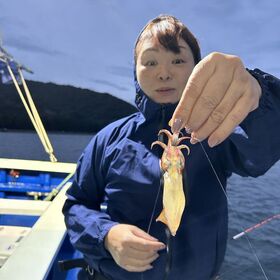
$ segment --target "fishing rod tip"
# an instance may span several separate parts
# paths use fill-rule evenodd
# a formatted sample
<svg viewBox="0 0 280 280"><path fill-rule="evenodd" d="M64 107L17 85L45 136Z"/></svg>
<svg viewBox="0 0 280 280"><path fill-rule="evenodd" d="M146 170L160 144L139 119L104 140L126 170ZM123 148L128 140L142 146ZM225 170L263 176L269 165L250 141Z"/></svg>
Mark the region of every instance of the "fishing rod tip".
<svg viewBox="0 0 280 280"><path fill-rule="evenodd" d="M236 240L243 236L244 234L245 236L245 232L242 232L232 237L235 241Z"/></svg>

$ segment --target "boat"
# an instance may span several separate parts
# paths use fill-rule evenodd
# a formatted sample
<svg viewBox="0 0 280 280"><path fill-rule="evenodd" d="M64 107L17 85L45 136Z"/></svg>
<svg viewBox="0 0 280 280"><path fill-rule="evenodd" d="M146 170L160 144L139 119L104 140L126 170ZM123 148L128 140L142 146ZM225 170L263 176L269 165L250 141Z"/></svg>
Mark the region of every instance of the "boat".
<svg viewBox="0 0 280 280"><path fill-rule="evenodd" d="M65 193L70 184L76 168L76 163L59 162L56 157L50 141L23 76L22 70L33 72L15 60L1 45L0 50L0 76L3 82L13 82L18 93L45 150L49 157L49 161L4 158L0 158L0 279L4 280L17 279L70 279L76 279L76 271L61 271L58 266L58 260L74 258L77 253L72 247L67 237L63 215L61 211L66 197ZM21 82L23 89L19 86Z"/></svg>

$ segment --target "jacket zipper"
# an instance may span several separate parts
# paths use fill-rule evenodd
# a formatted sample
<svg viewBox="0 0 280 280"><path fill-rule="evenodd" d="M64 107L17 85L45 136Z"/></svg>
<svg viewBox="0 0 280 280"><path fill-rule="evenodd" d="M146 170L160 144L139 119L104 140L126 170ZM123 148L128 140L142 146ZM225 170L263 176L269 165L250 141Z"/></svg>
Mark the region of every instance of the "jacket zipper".
<svg viewBox="0 0 280 280"><path fill-rule="evenodd" d="M159 130L164 128L165 127L166 111L166 107L163 103L161 106L161 117L159 126ZM164 136L165 135L161 134L158 136L158 140L162 142L166 142L164 140Z"/></svg>

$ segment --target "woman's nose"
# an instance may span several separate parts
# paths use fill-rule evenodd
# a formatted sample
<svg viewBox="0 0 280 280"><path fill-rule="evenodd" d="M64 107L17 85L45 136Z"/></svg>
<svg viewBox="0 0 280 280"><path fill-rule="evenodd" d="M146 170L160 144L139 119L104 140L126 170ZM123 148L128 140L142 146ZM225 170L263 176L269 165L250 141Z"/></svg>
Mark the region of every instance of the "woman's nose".
<svg viewBox="0 0 280 280"><path fill-rule="evenodd" d="M158 78L162 81L166 81L171 79L172 77L172 76L168 68L165 66L166 67L161 67L159 72L158 74Z"/></svg>

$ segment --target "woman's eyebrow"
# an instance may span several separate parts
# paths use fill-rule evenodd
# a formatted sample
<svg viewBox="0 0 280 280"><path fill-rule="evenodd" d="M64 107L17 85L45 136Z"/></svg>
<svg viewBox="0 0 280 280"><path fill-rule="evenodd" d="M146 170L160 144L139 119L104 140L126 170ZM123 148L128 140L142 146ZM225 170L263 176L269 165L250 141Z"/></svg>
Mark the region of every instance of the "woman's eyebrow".
<svg viewBox="0 0 280 280"><path fill-rule="evenodd" d="M158 48L154 48L150 47L152 48L148 48L144 50L142 54L147 53L145 52L152 51L159 52L159 49Z"/></svg>
<svg viewBox="0 0 280 280"><path fill-rule="evenodd" d="M142 54L146 54L145 53L150 51L155 52L159 52L159 49L157 48L152 47L145 49L142 53ZM187 50L188 49L184 46L180 45L178 47L181 49Z"/></svg>

